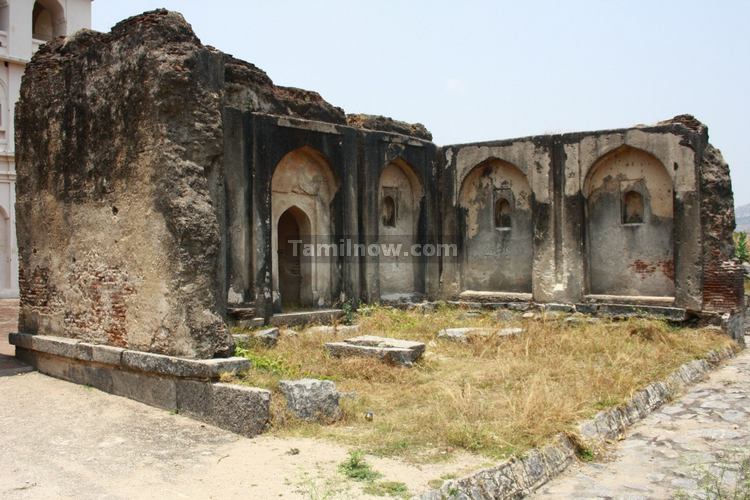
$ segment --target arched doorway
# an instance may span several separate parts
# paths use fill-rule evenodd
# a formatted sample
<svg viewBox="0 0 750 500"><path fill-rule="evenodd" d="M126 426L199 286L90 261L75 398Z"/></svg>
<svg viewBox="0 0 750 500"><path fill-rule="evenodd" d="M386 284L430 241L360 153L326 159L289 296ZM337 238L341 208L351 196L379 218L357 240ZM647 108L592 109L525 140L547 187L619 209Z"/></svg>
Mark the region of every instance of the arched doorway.
<svg viewBox="0 0 750 500"><path fill-rule="evenodd" d="M674 297L673 182L669 172L657 158L647 152L627 146L622 146L597 160L587 174L583 189L586 197L587 275L589 293L597 295Z"/></svg>
<svg viewBox="0 0 750 500"><path fill-rule="evenodd" d="M380 177L378 194L379 198L379 238L382 248L386 247L379 257L380 298L386 300L390 299L397 300L403 295L411 295L422 291L417 289L419 267L417 257L405 254L418 240L418 227L420 203L423 196L422 186L412 167L404 161L399 159L388 164L383 170ZM399 247L401 251L395 251Z"/></svg>
<svg viewBox="0 0 750 500"><path fill-rule="evenodd" d="M282 309L286 311L308 307L312 307L310 264L310 255L304 255L304 245L310 242L309 230L310 226L309 218L299 207L291 207L284 212L279 219L278 224L277 258L279 273L278 285Z"/></svg>
<svg viewBox="0 0 750 500"><path fill-rule="evenodd" d="M303 147L287 153L276 166L271 182L272 236L272 279L274 312L280 312L295 307L295 301L303 308L331 306L333 302L333 292L336 282L333 263L335 258L333 239L334 223L331 205L338 185L327 160L321 153L309 147ZM300 273L298 278L293 278L283 261L293 249L288 236L300 235L298 251L302 252L299 264ZM299 293L293 288L299 278ZM287 281L282 287L282 278Z"/></svg>
<svg viewBox="0 0 750 500"><path fill-rule="evenodd" d="M518 293L532 293L533 235L532 210L532 192L526 175L521 169L510 163L497 159L490 159L475 166L464 178L459 195L463 233L462 281L464 290Z"/></svg>

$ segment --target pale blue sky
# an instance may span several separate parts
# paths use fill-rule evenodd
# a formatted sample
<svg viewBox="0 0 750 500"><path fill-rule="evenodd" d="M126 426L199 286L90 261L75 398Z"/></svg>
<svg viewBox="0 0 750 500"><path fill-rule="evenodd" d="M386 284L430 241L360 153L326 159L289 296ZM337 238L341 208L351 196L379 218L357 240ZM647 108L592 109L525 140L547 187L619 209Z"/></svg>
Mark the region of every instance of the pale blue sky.
<svg viewBox="0 0 750 500"><path fill-rule="evenodd" d="M750 1L647 0L488 1L388 0L357 1L347 0L212 0L94 0L93 5L93 28L104 32L121 19L159 6L182 12L203 42L262 67L277 84L316 90L330 102L350 112L381 114L403 120L423 122L433 133L437 144L509 138L542 133L612 128L659 121L683 113L693 114L709 126L712 143L721 149L732 170L736 204L750 203L750 141L747 136L750 117Z"/></svg>

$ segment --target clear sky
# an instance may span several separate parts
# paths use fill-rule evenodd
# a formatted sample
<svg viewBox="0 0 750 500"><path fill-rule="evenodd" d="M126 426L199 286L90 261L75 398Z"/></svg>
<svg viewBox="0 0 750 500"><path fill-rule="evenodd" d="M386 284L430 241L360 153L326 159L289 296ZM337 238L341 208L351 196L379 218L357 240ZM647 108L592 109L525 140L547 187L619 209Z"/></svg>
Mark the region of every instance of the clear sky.
<svg viewBox="0 0 750 500"><path fill-rule="evenodd" d="M262 67L277 84L316 90L328 101L350 112L381 114L402 120L425 123L439 145L547 133L622 127L642 123L651 123L685 113L693 114L709 126L712 143L721 149L732 170L736 204L750 204L750 2L738 0L571 0L563 1L322 0L94 0L93 5L93 28L104 32L125 17L158 7L181 11L203 42Z"/></svg>

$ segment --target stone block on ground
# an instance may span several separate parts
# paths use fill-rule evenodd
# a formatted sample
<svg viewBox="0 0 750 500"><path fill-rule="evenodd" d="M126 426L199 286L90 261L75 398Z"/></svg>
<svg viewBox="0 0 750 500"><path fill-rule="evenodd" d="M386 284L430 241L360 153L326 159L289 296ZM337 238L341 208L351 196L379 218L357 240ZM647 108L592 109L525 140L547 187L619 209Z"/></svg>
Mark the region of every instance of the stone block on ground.
<svg viewBox="0 0 750 500"><path fill-rule="evenodd" d="M339 419L342 414L339 404L340 395L334 383L327 380L307 379L299 380L284 380L279 383L279 387L286 399L288 408L294 415L303 420L310 422L330 423Z"/></svg>
<svg viewBox="0 0 750 500"><path fill-rule="evenodd" d="M448 328L441 330L438 334L439 339L461 342L467 342L473 338L508 337L522 334L525 330L519 327L496 329L490 328L469 327L465 328Z"/></svg>
<svg viewBox="0 0 750 500"><path fill-rule="evenodd" d="M337 357L373 357L391 363L409 366L421 358L425 350L425 344L421 342L410 341L369 335L352 338L341 342L326 343L325 347L332 356Z"/></svg>

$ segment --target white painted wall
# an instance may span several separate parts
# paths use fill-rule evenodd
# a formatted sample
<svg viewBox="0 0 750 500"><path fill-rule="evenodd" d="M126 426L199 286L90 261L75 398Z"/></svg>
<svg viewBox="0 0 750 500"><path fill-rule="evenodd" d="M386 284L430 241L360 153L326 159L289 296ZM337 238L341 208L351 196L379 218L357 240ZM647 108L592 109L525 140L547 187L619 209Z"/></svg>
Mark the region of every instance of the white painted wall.
<svg viewBox="0 0 750 500"><path fill-rule="evenodd" d="M0 0L0 297L18 297L18 260L15 231L15 193L14 120L13 110L19 97L21 80L26 65L43 41L32 37L35 4L39 5L37 13L43 9L47 12L37 16L38 33L56 36L66 36L91 26L91 0Z"/></svg>

